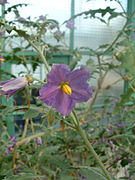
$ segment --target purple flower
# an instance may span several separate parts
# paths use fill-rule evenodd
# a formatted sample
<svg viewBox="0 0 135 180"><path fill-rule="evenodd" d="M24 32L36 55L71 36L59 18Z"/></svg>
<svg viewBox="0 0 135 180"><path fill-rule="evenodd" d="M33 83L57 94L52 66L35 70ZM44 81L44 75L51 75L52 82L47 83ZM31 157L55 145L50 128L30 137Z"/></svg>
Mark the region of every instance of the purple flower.
<svg viewBox="0 0 135 180"><path fill-rule="evenodd" d="M123 122L118 122L120 123L116 124L115 123L116 127L121 128L125 127L125 123Z"/></svg>
<svg viewBox="0 0 135 180"><path fill-rule="evenodd" d="M67 28L71 30L74 29L74 22L71 18L71 20L67 21L66 26Z"/></svg>
<svg viewBox="0 0 135 180"><path fill-rule="evenodd" d="M57 27L56 26L55 24L54 24L52 24L48 27L52 30Z"/></svg>
<svg viewBox="0 0 135 180"><path fill-rule="evenodd" d="M113 141L110 140L109 143L110 146L113 152L115 149L113 142Z"/></svg>
<svg viewBox="0 0 135 180"><path fill-rule="evenodd" d="M79 180L80 178L83 179L87 179L87 177L85 176L81 176L83 175L79 172L81 171L78 171Z"/></svg>
<svg viewBox="0 0 135 180"><path fill-rule="evenodd" d="M62 31L58 30L54 32L54 36L58 41L61 40L65 33L66 32L60 32Z"/></svg>
<svg viewBox="0 0 135 180"><path fill-rule="evenodd" d="M18 174L23 171L22 170L21 168L17 168L19 169L15 170L15 173Z"/></svg>
<svg viewBox="0 0 135 180"><path fill-rule="evenodd" d="M26 86L27 86L29 82L32 82L29 75L24 76L26 77L22 77L14 79L13 79L0 83L1 92L0 93L2 95L7 95L7 99L14 94L25 87Z"/></svg>
<svg viewBox="0 0 135 180"><path fill-rule="evenodd" d="M117 157L114 159L114 163L117 163L120 159L121 158Z"/></svg>
<svg viewBox="0 0 135 180"><path fill-rule="evenodd" d="M101 139L101 143L102 143L106 144L107 142L107 138L103 137Z"/></svg>
<svg viewBox="0 0 135 180"><path fill-rule="evenodd" d="M133 160L129 158L127 159L129 163L132 163Z"/></svg>
<svg viewBox="0 0 135 180"><path fill-rule="evenodd" d="M19 17L18 20L18 22L23 23L26 21L23 17Z"/></svg>
<svg viewBox="0 0 135 180"><path fill-rule="evenodd" d="M118 103L118 98L115 98L114 101L115 104Z"/></svg>
<svg viewBox="0 0 135 180"><path fill-rule="evenodd" d="M11 151L15 150L14 149L15 144L16 146L16 136L14 135L13 137L12 135L10 141L11 139L11 143L6 150L6 154L9 155Z"/></svg>
<svg viewBox="0 0 135 180"><path fill-rule="evenodd" d="M6 154L9 155L11 151L15 150L14 149L14 145L10 145L6 150Z"/></svg>
<svg viewBox="0 0 135 180"><path fill-rule="evenodd" d="M42 21L43 21L47 18L45 16L41 15L40 17L39 15L39 20Z"/></svg>
<svg viewBox="0 0 135 180"><path fill-rule="evenodd" d="M44 102L48 105L53 107L57 109L57 111L61 113L64 116L68 115L72 110L75 107L76 103L82 102L86 102L92 95L92 90L89 86L87 82L90 76L90 73L88 69L83 67L82 67L71 72L70 73L70 68L66 65L62 64L60 65L53 65L52 69L50 73L47 77L48 83L46 84L40 89L39 94L40 94L39 99Z"/></svg>
<svg viewBox="0 0 135 180"><path fill-rule="evenodd" d="M124 111L129 111L127 110L129 109L127 105L124 109Z"/></svg>
<svg viewBox="0 0 135 180"><path fill-rule="evenodd" d="M54 32L54 35L57 36L63 36L64 34L64 32L62 32L59 30L58 30Z"/></svg>
<svg viewBox="0 0 135 180"><path fill-rule="evenodd" d="M43 144L41 137L38 137L36 141L36 144L39 146Z"/></svg>
<svg viewBox="0 0 135 180"><path fill-rule="evenodd" d="M12 137L11 135L11 140L12 144L16 144L16 136L14 134Z"/></svg>
<svg viewBox="0 0 135 180"><path fill-rule="evenodd" d="M6 30L4 29L2 29L0 33L0 37L3 37L5 34Z"/></svg>
<svg viewBox="0 0 135 180"><path fill-rule="evenodd" d="M3 5L9 2L6 1L8 0L0 0L0 4Z"/></svg>
<svg viewBox="0 0 135 180"><path fill-rule="evenodd" d="M0 66L3 64L1 63L5 61L3 57L0 55Z"/></svg>

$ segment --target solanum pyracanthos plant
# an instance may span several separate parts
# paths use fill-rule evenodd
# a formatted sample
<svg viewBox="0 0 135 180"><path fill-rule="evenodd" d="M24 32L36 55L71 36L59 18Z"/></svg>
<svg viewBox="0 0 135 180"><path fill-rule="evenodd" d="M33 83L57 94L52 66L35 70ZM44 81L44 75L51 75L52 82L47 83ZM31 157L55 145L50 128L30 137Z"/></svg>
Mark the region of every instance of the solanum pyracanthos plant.
<svg viewBox="0 0 135 180"><path fill-rule="evenodd" d="M0 93L2 98L5 97L7 102L2 102L0 116L2 120L0 121L1 131L1 138L0 142L2 149L0 153L0 178L9 179L28 179L77 179L106 180L104 179L112 180L117 178L119 173L124 167L124 173L123 178L129 179L134 176L134 145L133 141L134 137L134 125L131 119L134 117L133 109L134 107L134 75L133 64L134 66L133 51L134 45L126 33L130 19L134 14L127 18L126 24L111 44L104 45L97 50L90 49L91 57L97 58L98 65L94 63L89 58L85 65L77 66L78 61L82 58L76 49L69 55L73 56L72 62L68 65L64 64L54 64L49 61L55 52L67 52L68 48L65 44L55 46L45 42L43 36L47 36L48 31L51 33L57 42L62 42L65 33L60 31L59 25L57 21L50 19L43 15L37 18L35 22L29 17L25 19L19 15L17 8L23 5L19 4L8 9L4 12L8 13L13 10L16 16L14 21L8 23L2 18L0 22L1 29L0 34L2 41L5 39L5 44L12 36L23 39L27 46L14 48L10 41L10 48L14 50L10 52L10 56L3 54L5 50L1 51L0 60L0 66L4 67L6 63L13 62L14 56L16 62L25 66L27 70L27 74L22 76L11 78L6 77L6 80L1 79L0 86ZM98 96L110 89L117 81L104 87L103 86L106 77L111 70L119 74L121 78L127 82L129 87L126 93L118 97L109 96L105 95L104 102L99 110L94 110L93 108ZM118 16L127 17L125 11L121 13L115 12L115 9L108 7L104 9L90 10L76 15L65 22L67 28L71 30L75 27L74 19L83 15L87 17L97 18L103 22L107 23L104 19L104 14L109 13L109 21L113 18ZM40 64L44 65L45 78L42 80L34 77L33 73ZM19 106L17 100L13 106L7 104L16 94L20 98L19 93L23 93L24 103ZM25 52L25 50L31 50L37 53L35 59L30 60L30 58L23 56L18 56L17 52ZM18 128L17 121L13 121L13 117L17 117L17 113L20 113L24 122L23 128ZM9 134L8 129L10 123L14 123L17 130L15 134ZM98 73L97 87L93 88L91 84L91 79L95 77ZM112 54L109 56L110 62L105 61L104 58L107 54ZM27 65L28 63L32 63L33 71L31 72ZM36 96L33 97L32 90L37 88ZM2 6L8 2L1 0L0 3ZM5 32L9 32L9 37L5 36ZM100 13L102 18L95 16ZM128 70L123 73L125 66ZM120 37L123 37L122 41L118 41ZM120 0L116 2L121 6ZM17 33L12 35L11 31ZM1 74L5 72L1 69ZM132 60L130 63L127 58ZM33 98L35 103L32 103ZM90 123L94 121L97 123ZM32 26L33 32L31 30Z"/></svg>

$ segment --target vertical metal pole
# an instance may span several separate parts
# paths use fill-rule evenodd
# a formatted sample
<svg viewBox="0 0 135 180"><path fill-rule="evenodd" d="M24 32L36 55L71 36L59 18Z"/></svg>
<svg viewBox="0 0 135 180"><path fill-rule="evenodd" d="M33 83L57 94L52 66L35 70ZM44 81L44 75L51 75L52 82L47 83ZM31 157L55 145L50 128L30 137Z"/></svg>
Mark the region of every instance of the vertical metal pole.
<svg viewBox="0 0 135 180"><path fill-rule="evenodd" d="M14 119L12 114L8 115L10 114L6 115L5 120L7 124L7 130L10 136L14 134L15 133L14 124ZM12 106L13 104L13 99L11 98L9 98L8 102L6 98L7 97L2 97L1 102L1 104L9 106ZM11 64L6 62L7 61L5 61L2 66L1 68L2 70L6 70L7 72L11 72ZM1 43L2 43L1 46L2 52L6 51L5 50L5 39L3 36ZM5 18L5 12L4 14L5 9L5 5L2 5L1 10L1 17L4 18ZM9 76L7 76L7 78L12 78Z"/></svg>
<svg viewBox="0 0 135 180"><path fill-rule="evenodd" d="M74 48L74 29L70 30L70 50L72 51ZM71 17L75 15L75 0L71 0ZM73 20L74 22L74 19Z"/></svg>
<svg viewBox="0 0 135 180"><path fill-rule="evenodd" d="M127 13L129 17L135 10L135 0L127 0ZM126 82L124 82L124 94L125 94L128 87L128 83ZM131 23L130 27L133 28L134 24L133 26L133 22L134 22L133 17L130 22ZM128 33L129 36L131 36L133 35ZM126 72L127 72L126 68L125 71Z"/></svg>

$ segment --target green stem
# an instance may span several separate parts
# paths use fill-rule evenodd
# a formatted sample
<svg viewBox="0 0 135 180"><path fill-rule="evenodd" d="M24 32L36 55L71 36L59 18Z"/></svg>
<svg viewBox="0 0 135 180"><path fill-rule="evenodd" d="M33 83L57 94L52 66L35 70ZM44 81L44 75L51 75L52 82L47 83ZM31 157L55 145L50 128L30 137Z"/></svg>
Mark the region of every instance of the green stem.
<svg viewBox="0 0 135 180"><path fill-rule="evenodd" d="M41 83L41 84L45 84L45 82L39 79L32 77L32 79Z"/></svg>
<svg viewBox="0 0 135 180"><path fill-rule="evenodd" d="M76 128L70 123L66 121L63 121L63 123L73 128L74 129Z"/></svg>
<svg viewBox="0 0 135 180"><path fill-rule="evenodd" d="M45 67L49 74L50 70L48 64L45 57L41 51L40 50L38 51L44 63Z"/></svg>
<svg viewBox="0 0 135 180"><path fill-rule="evenodd" d="M42 59L46 69L48 72L49 74L50 71L47 61L40 47L37 47L33 42L28 39L27 38L28 41L35 49L39 54Z"/></svg>
<svg viewBox="0 0 135 180"><path fill-rule="evenodd" d="M84 141L87 147L97 162L98 163L100 167L103 171L105 175L108 180L112 180L111 179L110 175L109 175L107 170L105 168L103 164L96 153L89 141L86 135L85 131L82 130L78 121L74 114L75 113L71 113L70 115L72 119L74 124L75 124L76 129Z"/></svg>

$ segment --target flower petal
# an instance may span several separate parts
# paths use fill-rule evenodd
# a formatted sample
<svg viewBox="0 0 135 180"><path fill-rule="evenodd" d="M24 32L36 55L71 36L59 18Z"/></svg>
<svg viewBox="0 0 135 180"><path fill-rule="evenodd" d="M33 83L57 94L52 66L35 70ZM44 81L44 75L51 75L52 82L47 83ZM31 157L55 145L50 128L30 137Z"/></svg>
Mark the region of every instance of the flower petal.
<svg viewBox="0 0 135 180"><path fill-rule="evenodd" d="M8 98L14 94L18 91L22 89L22 88L13 90L3 91L2 89L1 94L2 95L7 95L7 99Z"/></svg>
<svg viewBox="0 0 135 180"><path fill-rule="evenodd" d="M69 78L68 76L69 82L69 86L70 86L72 90L72 94L71 96L76 102L76 103L80 102L84 102L88 101L88 100L92 95L92 89L91 89L86 81L89 79L90 75L89 69L82 67L81 68L74 71L70 73Z"/></svg>
<svg viewBox="0 0 135 180"><path fill-rule="evenodd" d="M78 88L83 87L83 84L87 82L86 81L90 78L90 73L88 68L81 67L80 69L77 69L71 72L70 73L67 78L68 78L69 84L69 85L73 86L72 85L78 86Z"/></svg>
<svg viewBox="0 0 135 180"><path fill-rule="evenodd" d="M1 83L0 84L1 89L2 87L2 91L10 91L19 89L27 85L27 82L25 77L23 77L21 78L11 79L11 80Z"/></svg>
<svg viewBox="0 0 135 180"><path fill-rule="evenodd" d="M75 101L72 99L70 95L65 94L62 90L62 89L55 85L51 83L47 83L49 84L46 84L41 88L39 92L40 96L38 98L42 101L46 103L47 105L52 106L52 107L57 109L58 113L59 112L65 116L69 114L71 112L75 105Z"/></svg>
<svg viewBox="0 0 135 180"><path fill-rule="evenodd" d="M66 94L61 91L63 90L59 91L55 99L55 107L59 113L60 112L63 116L65 116L71 113L72 109L75 107L75 102L71 97L71 96Z"/></svg>
<svg viewBox="0 0 135 180"><path fill-rule="evenodd" d="M63 82L67 81L67 77L70 72L70 68L66 65L64 64L60 64L62 65L53 65L53 66L50 73L47 77L48 82L50 83L54 83L58 85L63 81Z"/></svg>
<svg viewBox="0 0 135 180"><path fill-rule="evenodd" d="M28 83L25 77L21 77L23 78L19 78L13 79L0 83L1 92L0 93L2 95L7 95L7 99L11 96L18 91L22 89L26 86L27 86Z"/></svg>
<svg viewBox="0 0 135 180"><path fill-rule="evenodd" d="M93 91L92 93L92 90L87 83L84 84L83 82L84 87L83 85L83 88L78 88L78 86L71 87L72 91L71 99L72 97L74 99L76 103L83 102L87 102L92 95Z"/></svg>
<svg viewBox="0 0 135 180"><path fill-rule="evenodd" d="M40 89L39 94L41 96L37 97L42 101L46 103L46 104L50 106L54 106L55 101L55 97L60 89L59 87L51 83L47 83L49 84L46 84Z"/></svg>

